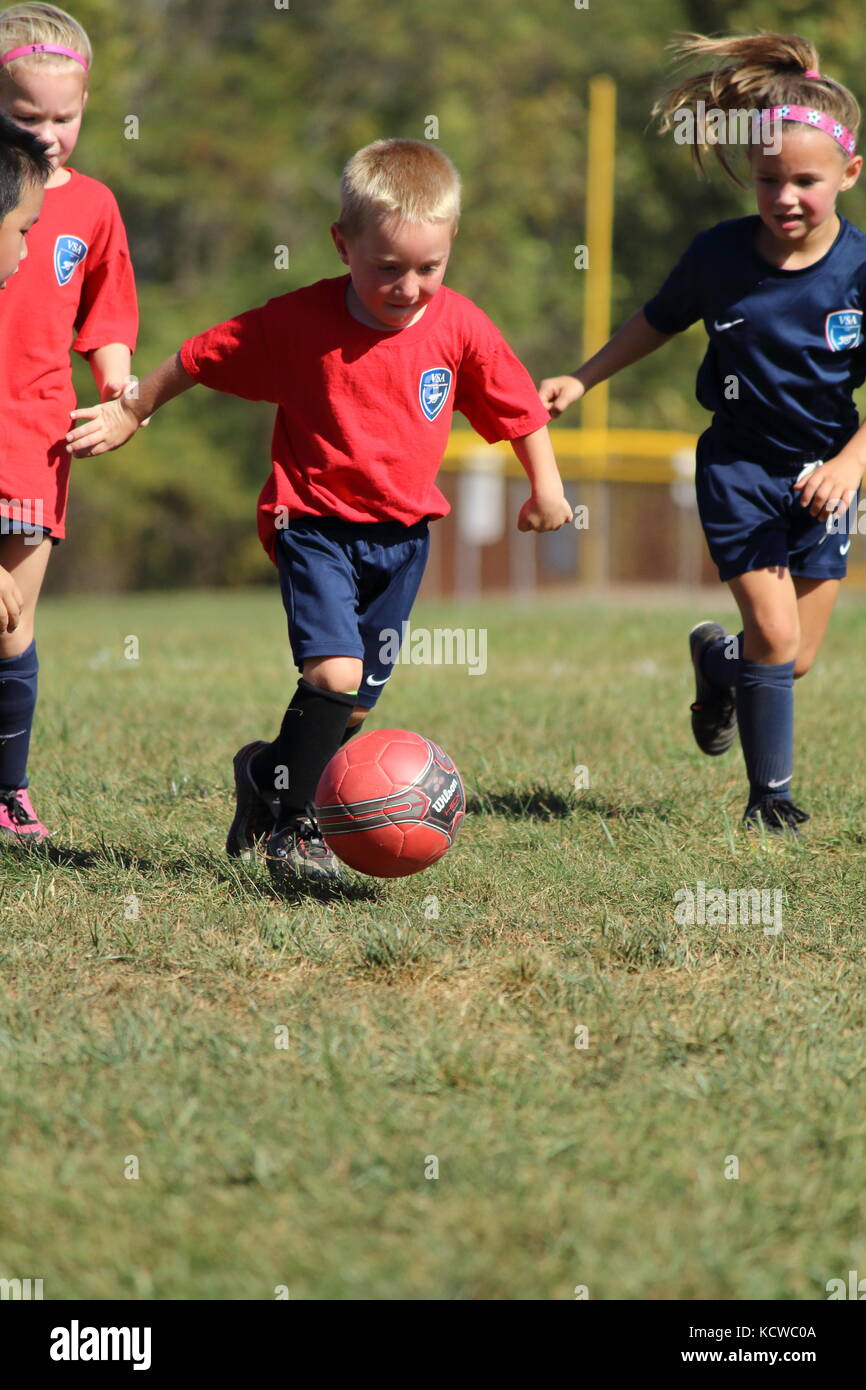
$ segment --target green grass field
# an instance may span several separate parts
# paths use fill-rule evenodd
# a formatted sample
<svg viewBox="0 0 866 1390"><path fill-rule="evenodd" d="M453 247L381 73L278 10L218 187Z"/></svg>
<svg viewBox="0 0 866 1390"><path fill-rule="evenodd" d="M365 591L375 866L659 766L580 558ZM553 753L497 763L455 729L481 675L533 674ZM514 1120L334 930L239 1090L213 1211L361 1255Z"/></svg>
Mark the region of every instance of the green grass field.
<svg viewBox="0 0 866 1390"><path fill-rule="evenodd" d="M3 850L0 955L0 1277L43 1278L45 1299L273 1299L280 1285L295 1299L571 1299L585 1285L591 1299L826 1299L826 1281L866 1267L864 1192L864 875L866 758L860 734L866 614L855 600L839 610L817 667L798 688L796 796L814 819L799 843L751 842L737 829L744 802L741 754L704 760L691 742L685 632L698 618L732 613L721 588L715 601L633 607L551 599L539 605L419 606L412 624L489 629L488 674L476 678L447 667L400 666L370 726L414 727L443 743L463 771L471 808L456 848L427 874L387 884L357 877L343 900L277 899L265 871L224 857L233 751L250 737L273 736L294 681L278 596L265 592L46 601L41 625L42 693L31 772L35 805L56 833L53 850ZM677 890L710 887L782 890L783 931L769 935L761 924L680 926L674 919ZM590 787L574 790L575 766L588 767ZM141 644L138 664L123 658L129 636Z"/></svg>

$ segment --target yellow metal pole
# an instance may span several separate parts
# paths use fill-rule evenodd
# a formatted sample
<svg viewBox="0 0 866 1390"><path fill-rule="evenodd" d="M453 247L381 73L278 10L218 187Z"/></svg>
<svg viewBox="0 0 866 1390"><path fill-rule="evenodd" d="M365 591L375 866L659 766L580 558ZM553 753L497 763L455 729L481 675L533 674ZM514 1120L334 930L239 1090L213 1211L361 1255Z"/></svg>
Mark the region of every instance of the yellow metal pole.
<svg viewBox="0 0 866 1390"><path fill-rule="evenodd" d="M588 166L587 171L587 241L589 260L586 288L583 345L584 360L599 350L610 337L610 305L611 301L616 89L612 79L603 75L592 78L590 84ZM608 381L596 385L588 396L583 411L584 427L606 429L608 421Z"/></svg>
<svg viewBox="0 0 866 1390"><path fill-rule="evenodd" d="M616 99L615 82L607 75L597 75L590 80L587 182L587 245L589 258L584 305L583 361L600 349L610 336ZM610 527L609 484L603 481L607 463L607 450L604 446L589 463L599 480L586 485L583 491L589 511L589 527L580 534L583 581L602 585L607 583ZM609 391L607 380L595 386L587 395L582 414L583 428L600 431L603 440L608 427Z"/></svg>

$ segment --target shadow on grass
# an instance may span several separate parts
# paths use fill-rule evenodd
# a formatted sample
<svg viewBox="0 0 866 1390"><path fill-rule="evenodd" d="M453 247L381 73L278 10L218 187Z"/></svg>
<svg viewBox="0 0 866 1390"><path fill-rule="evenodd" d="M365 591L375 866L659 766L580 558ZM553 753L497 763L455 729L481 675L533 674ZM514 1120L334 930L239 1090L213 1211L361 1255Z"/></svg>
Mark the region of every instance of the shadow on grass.
<svg viewBox="0 0 866 1390"><path fill-rule="evenodd" d="M548 787L526 788L522 789L514 787L503 790L482 791L467 795L466 811L471 815L496 815L511 819L534 819L547 821L571 817L578 808L576 800Z"/></svg>
<svg viewBox="0 0 866 1390"><path fill-rule="evenodd" d="M143 874L163 874L176 877L187 877L191 874L206 875L215 881L235 887L261 898L298 905L308 898L329 902L347 901L360 902L377 898L381 890L378 884L348 880L343 883L298 883L279 888L259 875L253 865L239 860L230 860L223 864L207 854L190 854L180 859L152 859L128 850L103 842L98 850L82 850L49 842L41 845L20 844L10 847L22 857L37 862L46 862L56 868L101 869L112 867Z"/></svg>
<svg viewBox="0 0 866 1390"><path fill-rule="evenodd" d="M538 786L530 788L509 788L505 790L481 791L469 795L467 799L467 813L475 815L496 815L512 820L529 820L550 821L591 815L609 819L628 820L645 817L668 820L673 809L671 803L630 804L609 800L584 793L565 795L549 786Z"/></svg>

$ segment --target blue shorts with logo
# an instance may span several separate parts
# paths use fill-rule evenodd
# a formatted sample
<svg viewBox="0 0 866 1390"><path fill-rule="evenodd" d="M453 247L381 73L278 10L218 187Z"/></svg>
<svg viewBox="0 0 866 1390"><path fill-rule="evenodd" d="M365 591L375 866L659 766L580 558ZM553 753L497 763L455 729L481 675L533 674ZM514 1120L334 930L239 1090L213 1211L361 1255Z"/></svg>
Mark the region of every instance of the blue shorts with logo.
<svg viewBox="0 0 866 1390"><path fill-rule="evenodd" d="M293 658L300 669L309 658L336 656L361 658L364 670L356 703L372 709L392 672L402 638L426 565L429 548L428 519L409 526L396 522L357 524L335 518L301 517L278 533L276 554Z"/></svg>
<svg viewBox="0 0 866 1390"><path fill-rule="evenodd" d="M774 473L762 464L742 459L732 447L720 439L711 427L699 437L696 453L696 486L698 509L710 553L722 582L759 568L786 567L791 575L819 579L844 578L847 571L847 555L857 515L857 498L852 501L847 518L840 517L832 531L800 504L800 493L793 490L793 484L810 465L802 466L795 471Z"/></svg>

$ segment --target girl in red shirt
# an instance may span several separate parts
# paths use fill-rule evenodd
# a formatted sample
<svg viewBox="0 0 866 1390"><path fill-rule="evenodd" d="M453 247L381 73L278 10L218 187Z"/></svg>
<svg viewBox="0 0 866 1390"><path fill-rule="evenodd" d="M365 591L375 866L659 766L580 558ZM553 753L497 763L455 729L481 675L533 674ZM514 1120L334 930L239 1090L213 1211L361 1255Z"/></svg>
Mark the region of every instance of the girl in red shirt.
<svg viewBox="0 0 866 1390"><path fill-rule="evenodd" d="M42 841L49 833L35 814L28 794L27 760L37 693L38 660L34 635L35 610L53 544L64 536L70 460L64 441L75 400L71 377L70 346L88 359L102 401L119 397L128 381L138 325L137 304L126 236L114 196L104 185L66 167L76 144L86 103L92 49L85 30L69 14L49 4L28 3L0 11L0 112L45 143L53 171L47 182L41 213L28 238L28 256L0 292L0 565L12 578L22 599L18 625L0 632L0 833Z"/></svg>

